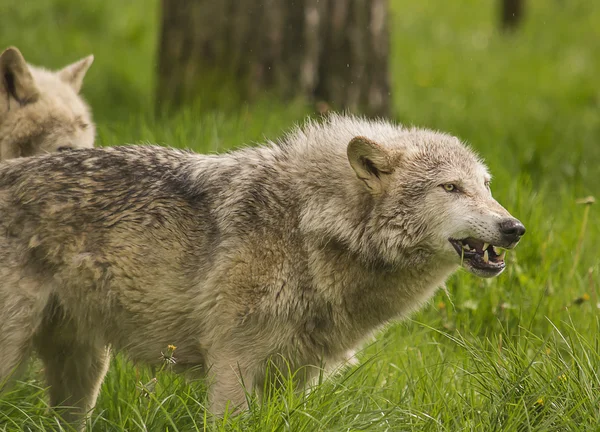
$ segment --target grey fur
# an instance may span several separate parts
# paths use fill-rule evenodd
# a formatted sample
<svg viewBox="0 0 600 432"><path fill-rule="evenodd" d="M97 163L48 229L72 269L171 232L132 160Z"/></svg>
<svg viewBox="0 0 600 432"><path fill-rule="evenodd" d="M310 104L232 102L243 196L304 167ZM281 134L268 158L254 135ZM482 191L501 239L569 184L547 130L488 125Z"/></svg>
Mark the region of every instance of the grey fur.
<svg viewBox="0 0 600 432"><path fill-rule="evenodd" d="M384 325L412 311L429 298L462 261L447 239L472 236L502 247L513 247L516 241L502 237L497 223L511 216L492 197L485 183L490 177L480 160L454 136L351 117L333 116L323 123L311 123L288 134L282 141L219 155L204 155L156 146L130 146L81 150L8 161L0 167L0 286L0 381L27 358L33 348L39 351L46 367L53 405L64 403L76 406L66 417L77 424L93 406L106 369L109 346L137 362L156 364L169 343L175 345L179 368L201 367L209 376L211 409L216 412L246 404L242 382L249 388L262 389L266 361L285 358L295 370L305 367L300 384L308 384L322 366L331 371L350 359L361 343ZM449 182L460 185L461 193L449 193L439 186Z"/></svg>
<svg viewBox="0 0 600 432"><path fill-rule="evenodd" d="M0 161L25 156L29 156L57 151L62 148L85 148L93 146L95 131L89 108L79 94L84 77L93 60L93 56L89 56L54 72L28 65L18 49L14 47L10 47L0 54Z"/></svg>

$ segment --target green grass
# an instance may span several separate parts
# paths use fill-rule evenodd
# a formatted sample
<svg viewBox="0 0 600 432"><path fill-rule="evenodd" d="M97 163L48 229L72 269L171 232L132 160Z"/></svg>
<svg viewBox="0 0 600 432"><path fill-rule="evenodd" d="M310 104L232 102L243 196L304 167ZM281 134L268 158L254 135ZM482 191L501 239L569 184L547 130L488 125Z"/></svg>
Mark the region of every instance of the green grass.
<svg viewBox="0 0 600 432"><path fill-rule="evenodd" d="M390 327L362 352L362 364L323 384L307 395L297 395L287 388L265 405L252 404L247 415L215 421L207 417L203 383L190 383L165 370L157 374L158 381L148 396L139 384L152 380L151 371L133 366L120 357L114 360L93 415L94 430L165 431L356 431L360 430L471 431L572 431L600 429L600 312L598 308L600 220L597 206L590 207L588 225L582 233L584 207L575 200L590 194L600 199L600 54L600 3L587 0L554 1L529 0L525 27L510 37L496 33L495 0L402 2L392 0L392 69L395 116L401 122L450 131L471 144L486 159L494 175L493 190L497 199L524 222L529 231L517 250L509 255L507 272L494 280L482 280L460 271L430 303L409 319ZM93 51L97 58L83 89L99 125L98 139L101 146L133 142L155 142L209 152L276 137L310 111L300 103L281 105L269 100L241 107L237 112L198 113L191 108L171 118L156 120L151 116L159 2L134 0L122 6L104 0L1 2L0 46L17 44L30 62L57 68ZM0 400L0 430L61 430L55 418L47 415L39 364L34 363L28 376ZM573 262L581 241L580 260Z"/></svg>

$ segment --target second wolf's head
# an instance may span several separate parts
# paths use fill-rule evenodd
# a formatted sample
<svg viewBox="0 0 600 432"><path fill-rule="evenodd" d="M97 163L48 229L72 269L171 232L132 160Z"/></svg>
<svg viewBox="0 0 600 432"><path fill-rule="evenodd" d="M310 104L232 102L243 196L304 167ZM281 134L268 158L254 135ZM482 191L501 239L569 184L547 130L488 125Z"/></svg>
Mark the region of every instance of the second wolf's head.
<svg viewBox="0 0 600 432"><path fill-rule="evenodd" d="M54 72L28 65L17 48L12 47L5 50L0 56L0 161L15 158L57 151L63 148L78 148L93 147L95 131L89 107L78 94L82 86L83 79L93 60L93 56L89 56Z"/></svg>
<svg viewBox="0 0 600 432"><path fill-rule="evenodd" d="M441 266L448 267L460 265L475 275L486 277L498 275L504 268L504 250L513 248L525 232L525 227L506 210L491 196L489 171L475 154L456 138L445 134L417 129L403 131L380 142L364 137L356 137L350 141L347 151L350 164L363 187L372 197L371 226L367 228L369 241L373 248L383 253L384 258L391 262L404 259L407 251L415 256L424 251L425 255L438 261Z"/></svg>

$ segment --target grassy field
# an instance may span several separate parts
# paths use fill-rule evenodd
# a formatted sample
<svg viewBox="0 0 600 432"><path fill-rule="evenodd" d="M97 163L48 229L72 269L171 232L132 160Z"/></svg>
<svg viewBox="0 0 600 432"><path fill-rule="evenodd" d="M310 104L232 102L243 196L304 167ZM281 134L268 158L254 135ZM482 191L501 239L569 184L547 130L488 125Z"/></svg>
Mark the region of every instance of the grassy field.
<svg viewBox="0 0 600 432"><path fill-rule="evenodd" d="M600 199L600 3L587 0L529 0L525 27L510 37L496 33L495 0L480 0L411 2L392 0L392 66L395 118L404 123L444 130L460 136L482 154L494 175L492 188L497 199L526 224L528 231L519 248L508 257L508 269L497 279L483 280L458 272L422 311L387 329L362 354L362 364L323 384L308 395L297 395L287 389L266 405L252 404L248 414L216 421L207 419L203 383L189 383L163 369L154 375L119 358L113 360L92 420L95 431L355 431L362 430L413 431L572 431L600 429L600 267L597 245L600 241L600 207L577 204L577 199L590 195ZM101 0L29 0L25 2L1 0L0 48L15 43L30 62L56 68L92 52L97 56L83 89L99 125L98 140L103 145L148 141L209 152L276 137L310 111L302 103L280 106L269 101L241 107L238 112L197 114L191 109L160 122L151 117L158 15L158 0L135 0L118 3ZM61 430L55 418L47 415L38 363L33 363L26 379L0 399L0 430Z"/></svg>

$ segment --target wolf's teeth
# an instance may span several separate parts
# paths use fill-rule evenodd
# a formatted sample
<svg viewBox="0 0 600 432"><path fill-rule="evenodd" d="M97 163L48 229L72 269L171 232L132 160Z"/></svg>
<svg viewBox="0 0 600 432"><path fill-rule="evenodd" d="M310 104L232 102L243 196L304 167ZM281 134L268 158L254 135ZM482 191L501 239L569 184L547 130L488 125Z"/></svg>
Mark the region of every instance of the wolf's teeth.
<svg viewBox="0 0 600 432"><path fill-rule="evenodd" d="M463 244L462 248L467 251L470 251L470 246L467 244Z"/></svg>
<svg viewBox="0 0 600 432"><path fill-rule="evenodd" d="M486 249L483 255L483 260L485 263L489 263L489 255L487 250Z"/></svg>
<svg viewBox="0 0 600 432"><path fill-rule="evenodd" d="M502 251L502 249L497 247L493 247L493 250L496 255L501 255Z"/></svg>
<svg viewBox="0 0 600 432"><path fill-rule="evenodd" d="M487 250L487 249L489 245L489 243L484 243L483 246L482 250L484 251Z"/></svg>
<svg viewBox="0 0 600 432"><path fill-rule="evenodd" d="M499 256L499 260L504 260L504 258L506 254L506 250L504 250Z"/></svg>

